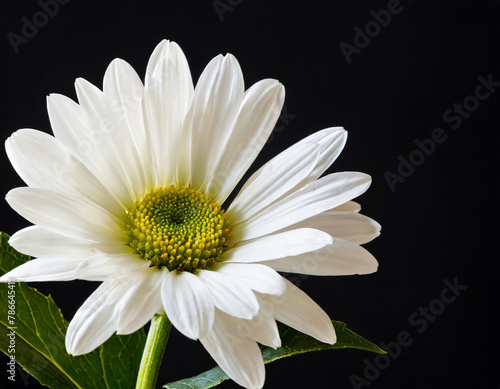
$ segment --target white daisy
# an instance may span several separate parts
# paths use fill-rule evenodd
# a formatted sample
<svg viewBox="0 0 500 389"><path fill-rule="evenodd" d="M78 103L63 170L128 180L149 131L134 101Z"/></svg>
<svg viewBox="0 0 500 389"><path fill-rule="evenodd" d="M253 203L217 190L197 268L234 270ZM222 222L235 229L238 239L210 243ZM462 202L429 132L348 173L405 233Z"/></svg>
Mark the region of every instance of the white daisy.
<svg viewBox="0 0 500 389"><path fill-rule="evenodd" d="M245 91L241 68L233 55L217 56L207 65L194 89L186 58L176 42L163 41L155 48L147 67L144 84L129 64L117 58L110 64L104 76L103 91L82 79L75 80L79 104L64 96L55 94L48 96L48 112L55 137L32 129L20 129L7 140L6 147L11 163L28 186L11 190L7 195L9 205L34 225L15 233L9 241L20 252L37 257L6 274L0 281L48 281L81 279L104 281L74 315L66 334L67 351L74 355L89 353L114 334L129 334L143 327L155 314L164 310L176 329L191 339L199 339L218 364L234 381L247 388L261 388L264 381L264 364L257 342L276 348L281 346L276 320L329 344L336 341L335 331L327 314L308 296L276 272L281 271L320 275L366 274L377 270L377 260L360 246L379 235L380 224L358 213L359 205L351 201L370 186L370 176L356 172L333 173L319 178L342 151L347 135L342 127L327 128L311 135L275 157L250 177L226 211L221 207L263 147L281 112L285 90L277 80L267 79L257 82Z"/></svg>

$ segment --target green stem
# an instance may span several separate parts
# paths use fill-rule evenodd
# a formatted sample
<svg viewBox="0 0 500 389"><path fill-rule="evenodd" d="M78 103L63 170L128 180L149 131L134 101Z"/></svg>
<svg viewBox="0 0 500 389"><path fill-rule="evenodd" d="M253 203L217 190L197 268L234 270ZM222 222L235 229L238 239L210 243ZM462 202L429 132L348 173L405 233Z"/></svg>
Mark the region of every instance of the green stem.
<svg viewBox="0 0 500 389"><path fill-rule="evenodd" d="M169 320L165 313L160 315L155 315L152 319L144 350L142 357L135 389L151 389L155 387L158 373L172 324Z"/></svg>

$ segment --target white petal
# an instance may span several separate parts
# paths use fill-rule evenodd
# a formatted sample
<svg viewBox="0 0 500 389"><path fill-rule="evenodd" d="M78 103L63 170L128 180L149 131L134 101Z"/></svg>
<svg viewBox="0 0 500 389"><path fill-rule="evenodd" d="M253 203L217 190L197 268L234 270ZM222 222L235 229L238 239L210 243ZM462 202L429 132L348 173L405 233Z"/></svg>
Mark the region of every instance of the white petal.
<svg viewBox="0 0 500 389"><path fill-rule="evenodd" d="M265 370L261 352L256 342L245 337L238 336L238 330L236 324L238 320L218 310L216 316L214 323L213 330L200 340L203 345L220 367L238 384L249 389L253 389L262 388L265 378Z"/></svg>
<svg viewBox="0 0 500 389"><path fill-rule="evenodd" d="M135 71L127 62L120 59L116 59L111 62L106 71L103 80L103 99L93 102L86 99L87 105L79 99L80 103L90 112L95 112L102 115L105 108L111 107L111 111L105 117L111 117L114 121L120 132L115 134L116 140L121 142L123 152L127 159L122 162L135 183L134 189L136 197L140 198L143 194L141 189L153 179L154 160L151 155L151 142L145 126L143 107L144 87L141 80ZM106 106L101 104L107 100Z"/></svg>
<svg viewBox="0 0 500 389"><path fill-rule="evenodd" d="M358 212L362 209L359 203L353 201L349 201L332 209L332 211L341 212Z"/></svg>
<svg viewBox="0 0 500 389"><path fill-rule="evenodd" d="M31 226L18 231L10 237L9 244L18 251L27 255L39 257L44 256L61 256L66 255L71 256L77 253L84 253L88 255L92 254L94 248L95 242L87 240L77 239L71 238L45 229L39 226Z"/></svg>
<svg viewBox="0 0 500 389"><path fill-rule="evenodd" d="M278 271L317 275L342 275L369 274L378 270L378 262L367 250L357 244L344 240L334 238L333 243L314 252L292 257L281 258L276 260L263 262L268 266Z"/></svg>
<svg viewBox="0 0 500 389"><path fill-rule="evenodd" d="M104 162L110 169L118 171L128 183L128 191L132 193L135 198L140 198L143 194L144 188L151 180L153 165L148 139L143 118L142 103L143 85L135 72L126 62L119 60L114 60L107 68L104 78L104 92L82 78L76 79L75 86L79 102L89 117L94 118L98 126L94 131L100 137L100 141L95 148L113 155L113 160Z"/></svg>
<svg viewBox="0 0 500 389"><path fill-rule="evenodd" d="M155 267L149 267L135 279L128 290L120 301L117 308L119 315L118 320L117 335L130 334L141 328L162 308L161 293L161 286L165 276L168 271L164 268L161 270Z"/></svg>
<svg viewBox="0 0 500 389"><path fill-rule="evenodd" d="M362 194L369 186L371 182L370 176L357 172L344 172L331 174L309 184L302 189L275 203L254 217L240 223L235 224L232 231L235 237L242 239L250 239L265 235L289 226L311 217L342 204Z"/></svg>
<svg viewBox="0 0 500 389"><path fill-rule="evenodd" d="M182 123L182 135L179 139L177 154L176 175L175 182L177 185L190 186L192 179L192 148L195 141L196 141L193 136L193 127L196 119L201 120L199 117L194 118L195 106L195 100L204 96L199 94L201 86L199 81L197 85L188 109ZM220 65L224 60L224 56L218 55L209 62L200 76L200 81L203 79L208 80L215 75L220 67ZM203 99L201 99L200 104L203 103Z"/></svg>
<svg viewBox="0 0 500 389"><path fill-rule="evenodd" d="M126 275L135 274L148 268L150 263L141 259L138 255L132 254L115 255L102 253L99 252L81 262L74 272L74 278L79 279L93 281L103 281Z"/></svg>
<svg viewBox="0 0 500 389"><path fill-rule="evenodd" d="M126 278L117 278L103 283L97 289L84 303L76 313L69 325L67 330L65 342L68 353L75 356L85 354L92 351L103 343L116 331L118 316L116 311L117 303L126 291L130 283L134 279Z"/></svg>
<svg viewBox="0 0 500 389"><path fill-rule="evenodd" d="M309 173L305 179L296 185L296 187L291 189L291 192L297 190L319 178L333 162L337 159L344 147L347 139L347 132L341 127L332 127L317 132L305 138L290 148L298 148L307 144L317 144L320 148L320 155L316 165L313 170Z"/></svg>
<svg viewBox="0 0 500 389"><path fill-rule="evenodd" d="M50 189L61 193L72 194L77 193L99 204L114 214L122 213L122 208L105 188L86 167L69 153L59 140L43 132L29 129L21 129L13 134L6 142L6 151L13 166L24 181L31 187Z"/></svg>
<svg viewBox="0 0 500 389"><path fill-rule="evenodd" d="M244 95L244 84L241 69L235 57L229 54L224 57L216 57L209 63L203 72L196 86L192 104L186 117L192 131L191 140L191 187L203 190L207 183L208 179L213 173L217 162L232 134L233 125Z"/></svg>
<svg viewBox="0 0 500 389"><path fill-rule="evenodd" d="M273 306L266 301L259 298L260 309L257 315L251 320L241 320L237 325L238 333L240 336L244 336L256 341L266 346L276 349L281 346L281 341L278 329L277 324L274 318L274 313L272 310Z"/></svg>
<svg viewBox="0 0 500 389"><path fill-rule="evenodd" d="M214 318L214 303L207 287L198 277L191 273L182 271L179 275L175 270L167 274L162 284L161 294L163 305L167 315L174 326L182 333L186 336L195 340L206 335L211 330Z"/></svg>
<svg viewBox="0 0 500 389"><path fill-rule="evenodd" d="M315 144L304 144L299 147L292 147L286 150L271 160L250 177L228 209L229 214L233 215L237 215L237 220L244 220L255 214L279 198L306 178L315 167L319 156L319 145Z"/></svg>
<svg viewBox="0 0 500 389"><path fill-rule="evenodd" d="M94 101L96 106L102 107L104 111L91 116L80 106L66 96L51 94L46 101L51 125L55 135L73 155L85 165L121 204L128 206L137 200L138 185L141 181L133 173L141 163L135 159L130 147L130 138L108 113L109 109L105 103L100 103L103 94L91 84L78 80L76 84L79 97L82 102L89 101ZM88 99L83 99L85 94L89 95ZM83 93L84 86L87 87Z"/></svg>
<svg viewBox="0 0 500 389"><path fill-rule="evenodd" d="M83 198L65 195L43 189L23 187L13 189L7 194L6 199L10 206L29 221L40 226L57 233L79 239L87 239L96 241L126 242L126 236L121 230L119 220L98 205L87 201Z"/></svg>
<svg viewBox="0 0 500 389"><path fill-rule="evenodd" d="M285 279L287 286L287 290L284 295L277 297L268 297L267 300L273 307L275 319L301 332L311 336L322 342L332 344L336 343L336 334L332 322L326 313L306 294L289 281Z"/></svg>
<svg viewBox="0 0 500 389"><path fill-rule="evenodd" d="M241 106L235 121L233 130L224 151L221 155L213 171L214 173L210 178L206 191L206 195L214 199L218 204L222 204L254 161L266 142L279 116L284 100L284 87L276 80L267 79L260 81L253 85L245 92Z"/></svg>
<svg viewBox="0 0 500 389"><path fill-rule="evenodd" d="M223 261L228 262L243 263L266 261L283 257L298 255L307 252L316 250L332 243L332 238L324 232L319 230L305 228L285 232L269 236L265 236L247 243L240 244L233 248L226 251L220 258L221 262Z"/></svg>
<svg viewBox="0 0 500 389"><path fill-rule="evenodd" d="M60 258L46 258L32 259L13 269L1 277L0 278L0 282L8 282L12 281L19 282L32 282L55 281L64 281L77 279L74 275L76 269L83 259L81 256L77 257L76 256L69 259L64 260Z"/></svg>
<svg viewBox="0 0 500 389"><path fill-rule="evenodd" d="M315 228L327 232L330 236L350 241L359 244L363 244L368 242L380 235L381 225L374 220L364 215L354 212L327 211L286 228L285 230L289 230L297 228Z"/></svg>
<svg viewBox="0 0 500 389"><path fill-rule="evenodd" d="M219 309L232 316L245 319L252 319L257 313L259 309L257 298L250 288L234 279L226 275L210 270L198 270L197 275L209 289L215 305Z"/></svg>
<svg viewBox="0 0 500 389"><path fill-rule="evenodd" d="M18 231L10 237L9 244L18 251L28 255L37 257L48 256L72 256L76 254L82 253L90 255L96 250L110 254L119 254L132 253L133 251L130 247L119 242L109 242L109 244L98 243L93 241L81 239L76 239L53 232L39 226L31 226Z"/></svg>
<svg viewBox="0 0 500 389"><path fill-rule="evenodd" d="M33 259L15 268L0 278L0 282L5 282L12 280L27 282L60 281L65 281L79 279L93 281L102 281L124 275L133 274L148 267L147 262L141 260L131 255L112 255L100 253L88 256L74 254L70 257L50 256Z"/></svg>
<svg viewBox="0 0 500 389"><path fill-rule="evenodd" d="M176 43L163 40L155 49L148 63L145 80L145 104L144 108L151 141L151 149L154 155L155 167L157 179L156 186L163 186L172 184L175 174L179 140L181 136L182 124L193 95L193 84L188 64L183 52Z"/></svg>
<svg viewBox="0 0 500 389"><path fill-rule="evenodd" d="M241 283L253 290L262 293L276 295L282 295L286 289L286 285L278 273L265 265L245 263L246 264L221 262L214 266L213 270L231 277Z"/></svg>

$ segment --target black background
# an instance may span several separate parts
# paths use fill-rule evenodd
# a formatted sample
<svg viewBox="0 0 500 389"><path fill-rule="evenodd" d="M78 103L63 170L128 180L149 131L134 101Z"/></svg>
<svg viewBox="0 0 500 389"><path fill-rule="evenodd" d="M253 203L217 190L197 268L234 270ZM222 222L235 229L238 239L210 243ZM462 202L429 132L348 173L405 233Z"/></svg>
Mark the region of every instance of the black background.
<svg viewBox="0 0 500 389"><path fill-rule="evenodd" d="M369 388L496 388L500 387L498 341L499 318L498 279L498 105L500 90L495 91L453 129L443 118L444 112L474 95L479 75L500 82L498 47L499 1L461 0L401 0L399 11L359 53L351 54L349 64L339 46L343 42L354 45L355 27L362 29L375 18L369 11L387 9L388 1L259 1L219 0L232 8L219 15L212 1L100 2L73 0L59 7L59 11L15 52L7 36L11 32L20 35L25 16L29 21L42 7L34 1L1 1L1 132L4 140L16 129L28 127L50 132L44 97L53 91L75 98L73 84L75 77L83 77L100 87L107 64L116 56L128 61L143 78L149 55L162 38L177 41L187 56L195 80L212 57L230 51L241 63L247 87L263 78L277 78L286 86L286 111L290 119L279 124L251 171L308 134L329 126L342 125L350 132L345 150L328 172L350 170L368 172L374 180L370 190L359 198L365 213L382 224L383 234L366 246L380 262L379 272L368 276L332 277L305 277L299 285L335 319L345 321L349 327L378 344L396 341L401 332L408 331L412 340L376 377L363 375L366 364L375 362L375 355L358 350L326 351L298 356L268 365L265 388L327 387L352 388L351 375L368 379ZM158 383L165 383L199 373L215 365L201 345L173 331ZM40 291L51 294L68 320L97 284L77 281L62 283L33 283ZM430 137L435 128L443 128L447 138L391 191L384 172L398 174L399 156L406 158L417 148L415 141ZM468 288L423 326L412 324L408 318L431 304L436 309L446 280L455 280ZM10 234L29 224L1 201L0 229ZM23 184L1 152L2 193ZM24 387L20 375L15 386L8 381L2 354L1 383L7 387ZM31 389L40 386L32 377L26 382ZM221 387L236 388L233 382L225 382Z"/></svg>

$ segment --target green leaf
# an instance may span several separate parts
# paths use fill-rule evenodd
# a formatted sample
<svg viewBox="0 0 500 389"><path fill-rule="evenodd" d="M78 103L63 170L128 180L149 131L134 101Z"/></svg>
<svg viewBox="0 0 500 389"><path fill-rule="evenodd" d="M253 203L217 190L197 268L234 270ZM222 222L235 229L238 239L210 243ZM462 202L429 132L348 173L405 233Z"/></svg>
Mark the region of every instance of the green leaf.
<svg viewBox="0 0 500 389"><path fill-rule="evenodd" d="M114 336L93 352L82 356L71 356L66 351L64 341L68 323L63 317L60 310L50 296L46 296L22 283L0 283L1 304L0 309L0 349L10 357L15 356L15 361L44 385L54 388L80 388L84 389L99 388L129 388L134 387L145 341L145 335L143 329L127 336ZM17 252L8 244L8 236L0 231L0 276L30 259L28 257ZM9 333L15 340L15 353L11 347ZM8 304L14 300L15 309L10 312ZM15 332L15 338L11 333Z"/></svg>
<svg viewBox="0 0 500 389"><path fill-rule="evenodd" d="M294 329L279 323L279 331L283 346L275 350L269 347L262 347L262 353L265 364L269 363L285 357L308 352L322 350L334 349L355 348L385 354L386 352L374 344L368 341L347 328L344 322L332 321L336 331L337 337L337 342L333 345L326 344L319 341ZM167 384L163 388L174 389L206 389L214 387L218 385L229 378L220 367L216 367L196 376Z"/></svg>

